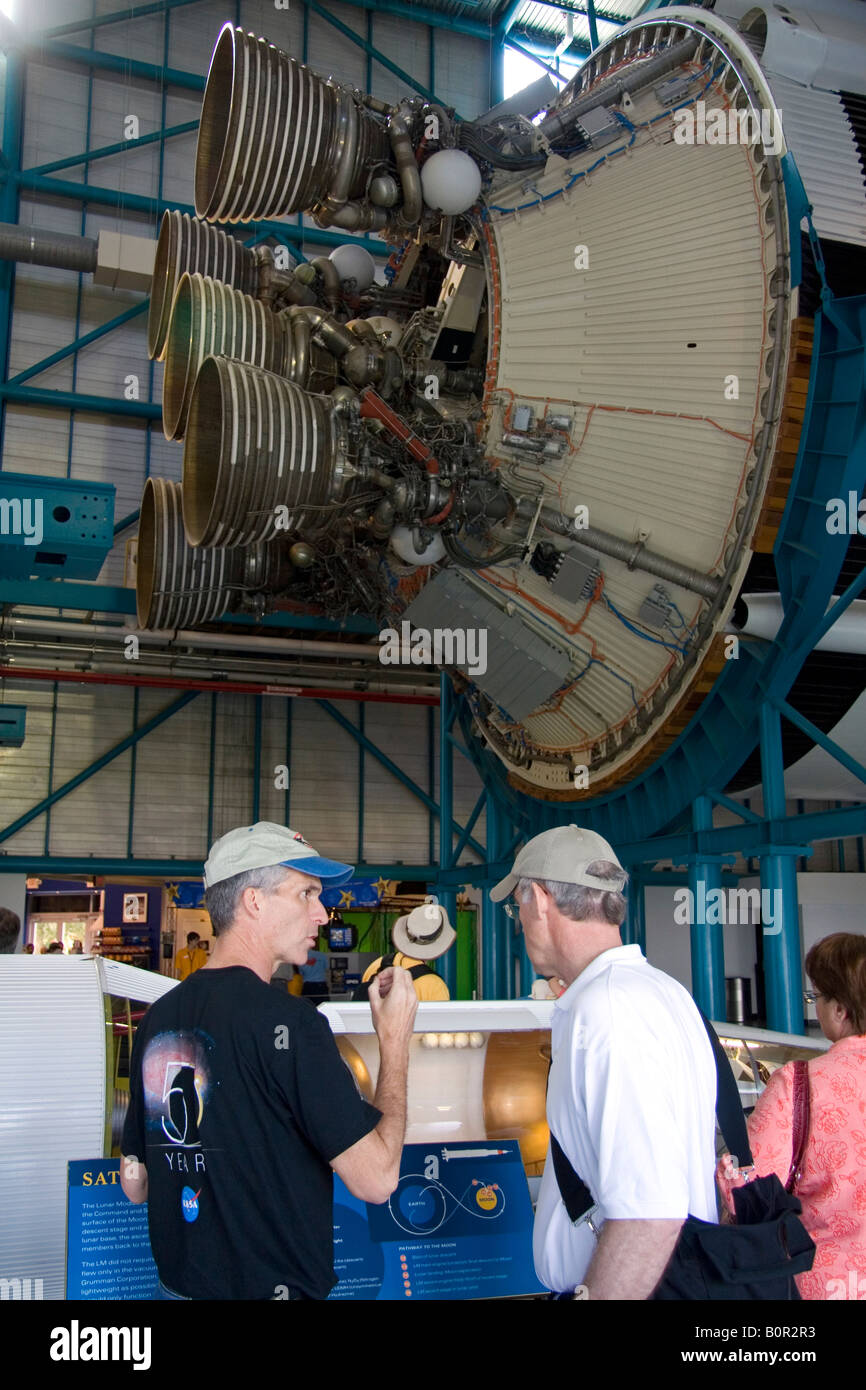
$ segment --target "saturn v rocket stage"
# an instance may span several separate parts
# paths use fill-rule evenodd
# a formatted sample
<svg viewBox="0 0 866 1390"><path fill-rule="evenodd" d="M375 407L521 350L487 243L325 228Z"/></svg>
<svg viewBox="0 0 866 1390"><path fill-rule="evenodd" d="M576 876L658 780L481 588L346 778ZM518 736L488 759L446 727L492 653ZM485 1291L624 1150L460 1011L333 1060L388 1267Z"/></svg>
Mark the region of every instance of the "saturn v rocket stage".
<svg viewBox="0 0 866 1390"><path fill-rule="evenodd" d="M772 549L798 445L810 367L811 321L798 306L799 229L788 208L796 174L788 141L809 119L785 110L759 59L776 31L759 8L737 20L683 7L638 18L596 51L543 113L506 104L472 122L417 96L393 106L319 76L263 39L226 24L215 45L204 98L195 167L196 218L167 212L160 233L149 320L149 351L164 361L164 433L183 442L183 484L151 479L145 488L139 541L138 622L161 629L207 624L234 609L263 613L274 601L305 605L331 619L362 612L386 627L486 632L485 670L450 665L478 732L521 792L563 802L587 796L574 769L589 769L594 793L628 781L678 736L725 664L725 628L754 552ZM384 286L373 282L373 261L357 243L291 270L272 242L249 248L218 226L301 214L323 227L380 236L391 250Z"/></svg>

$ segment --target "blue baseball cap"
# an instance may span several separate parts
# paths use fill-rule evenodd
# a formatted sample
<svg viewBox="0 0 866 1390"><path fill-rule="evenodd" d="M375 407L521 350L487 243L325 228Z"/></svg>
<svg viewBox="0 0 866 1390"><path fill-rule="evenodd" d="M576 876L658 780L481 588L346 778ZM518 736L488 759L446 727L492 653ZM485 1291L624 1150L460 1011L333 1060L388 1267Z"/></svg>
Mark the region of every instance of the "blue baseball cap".
<svg viewBox="0 0 866 1390"><path fill-rule="evenodd" d="M297 832L272 822L258 822L253 825L233 829L214 843L204 867L205 888L252 869L282 865L320 879L330 886L338 886L349 881L354 876L354 867L322 856Z"/></svg>

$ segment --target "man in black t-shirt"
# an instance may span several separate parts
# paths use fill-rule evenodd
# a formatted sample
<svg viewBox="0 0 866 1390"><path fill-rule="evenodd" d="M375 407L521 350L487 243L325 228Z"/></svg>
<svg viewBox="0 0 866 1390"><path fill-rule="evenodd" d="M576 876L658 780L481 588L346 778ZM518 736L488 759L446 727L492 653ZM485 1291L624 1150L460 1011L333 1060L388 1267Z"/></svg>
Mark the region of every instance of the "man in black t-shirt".
<svg viewBox="0 0 866 1390"><path fill-rule="evenodd" d="M352 868L323 858L296 833L269 822L234 830L215 843L205 866L206 901L216 940L209 963L152 1005L137 1032L132 1059L129 1106L122 1138L121 1182L130 1201L148 1201L150 1238L165 1297L196 1299L326 1298L334 1284L332 1220L333 1169L355 1196L372 1203L384 1202L397 1184L405 1128L408 1046L418 1001L406 971L383 971L369 992L381 1060L374 1107L362 1099L325 1020L302 1000L272 990L268 983L278 963L303 963L327 915L319 899L323 881L334 886L351 878Z"/></svg>

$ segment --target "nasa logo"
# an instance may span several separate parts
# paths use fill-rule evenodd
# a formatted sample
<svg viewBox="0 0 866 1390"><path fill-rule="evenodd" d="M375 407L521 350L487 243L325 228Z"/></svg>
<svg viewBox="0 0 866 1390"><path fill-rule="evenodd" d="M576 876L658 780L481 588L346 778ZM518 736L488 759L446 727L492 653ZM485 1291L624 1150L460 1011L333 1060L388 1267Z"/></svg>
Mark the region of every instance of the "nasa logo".
<svg viewBox="0 0 866 1390"><path fill-rule="evenodd" d="M199 1214L199 1197L201 1189L195 1193L189 1186L185 1186L182 1191L182 1210L184 1218L187 1222L194 1222L197 1218Z"/></svg>

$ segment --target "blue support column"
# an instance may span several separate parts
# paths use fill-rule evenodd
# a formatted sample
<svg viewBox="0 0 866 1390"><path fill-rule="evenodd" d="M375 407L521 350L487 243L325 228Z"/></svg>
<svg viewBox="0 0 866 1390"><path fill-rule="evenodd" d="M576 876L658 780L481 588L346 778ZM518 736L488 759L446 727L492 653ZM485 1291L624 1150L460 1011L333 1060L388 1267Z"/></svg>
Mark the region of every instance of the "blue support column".
<svg viewBox="0 0 866 1390"><path fill-rule="evenodd" d="M253 771L252 802L252 823L258 823L260 816L261 771L263 697L259 694L254 696Z"/></svg>
<svg viewBox="0 0 866 1390"><path fill-rule="evenodd" d="M484 895L482 907L482 967L481 971L482 999L498 999L511 997L509 976L510 958L510 922L501 905L492 903L489 897L489 889L492 885L489 880L484 886ZM487 862L495 862L504 854L507 844L503 831L501 807L495 796L487 792Z"/></svg>
<svg viewBox="0 0 866 1390"><path fill-rule="evenodd" d="M25 63L22 54L11 46L5 54L5 84L3 114L2 153L6 167L4 180L0 186L0 221L17 224L19 219L19 191L17 183L22 143L25 76ZM6 382L8 375L14 295L15 261L1 261L0 266L0 381ZM5 430L6 402L0 397L0 467L3 467L3 438Z"/></svg>
<svg viewBox="0 0 866 1390"><path fill-rule="evenodd" d="M765 926L763 937L767 1025L772 1030L794 1033L804 1032L803 977L796 872L796 848L773 844L772 821L785 818L785 795L780 712L765 701L759 710L763 797L765 819L769 822L770 842L760 855L762 902L765 890L777 895L769 900L774 906L772 927Z"/></svg>
<svg viewBox="0 0 866 1390"><path fill-rule="evenodd" d="M642 952L646 954L645 885L639 872L635 870L630 875L627 898L628 912L622 931L624 944L638 944Z"/></svg>
<svg viewBox="0 0 866 1390"><path fill-rule="evenodd" d="M689 866L689 884L692 906L690 927L692 992L697 1003L707 1016L714 1019L724 1019L726 1007L725 992L723 924L719 921L708 922L707 901L711 893L715 894L721 887L721 869L718 860L710 857L702 859L699 851ZM713 830L713 804L709 796L699 796L693 804L693 824L696 834Z"/></svg>
<svg viewBox="0 0 866 1390"><path fill-rule="evenodd" d="M439 795L440 817L439 862L441 870L451 869L454 861L453 847L454 835L453 804L453 754L451 742L447 736L454 696L449 676L443 671L440 676L439 741ZM456 944L442 957L437 960L436 967L447 985L452 998L456 991ZM436 893L452 924L456 927L456 888L437 886Z"/></svg>
<svg viewBox="0 0 866 1390"><path fill-rule="evenodd" d="M210 715L209 765L208 784L207 825L207 845L208 851L213 841L214 802L217 717L217 693L211 691Z"/></svg>
<svg viewBox="0 0 866 1390"><path fill-rule="evenodd" d="M363 743L359 743L358 750L358 815L357 838L357 862L363 862L364 856L365 766L365 751ZM363 703L359 703L358 710L358 728L360 736L365 737L365 707Z"/></svg>

